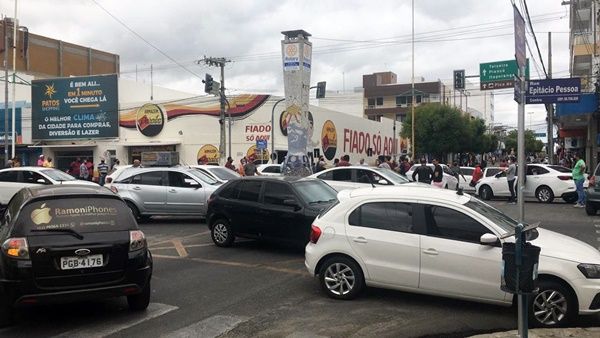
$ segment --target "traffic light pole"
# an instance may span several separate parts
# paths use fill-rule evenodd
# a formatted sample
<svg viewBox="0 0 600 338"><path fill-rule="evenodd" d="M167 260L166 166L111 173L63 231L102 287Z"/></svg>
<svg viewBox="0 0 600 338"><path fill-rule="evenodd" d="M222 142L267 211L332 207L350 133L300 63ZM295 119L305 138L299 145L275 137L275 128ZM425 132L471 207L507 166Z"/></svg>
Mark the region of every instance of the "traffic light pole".
<svg viewBox="0 0 600 338"><path fill-rule="evenodd" d="M220 115L219 119L220 129L219 161L222 166L225 162L226 145L225 116L225 106L226 100L225 96L224 69L225 64L231 61L224 58L206 58L206 56L203 60L207 65L212 66L216 66L220 67L221 74L220 93L219 92L220 100ZM231 124L231 118L228 123ZM231 149L230 151L230 157L231 155Z"/></svg>

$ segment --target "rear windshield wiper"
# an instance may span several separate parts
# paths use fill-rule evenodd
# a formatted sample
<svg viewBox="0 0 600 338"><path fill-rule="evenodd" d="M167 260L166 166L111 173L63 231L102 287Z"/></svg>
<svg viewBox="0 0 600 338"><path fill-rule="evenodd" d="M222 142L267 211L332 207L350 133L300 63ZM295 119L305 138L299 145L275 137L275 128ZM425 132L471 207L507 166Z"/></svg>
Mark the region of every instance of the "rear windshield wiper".
<svg viewBox="0 0 600 338"><path fill-rule="evenodd" d="M72 229L66 228L50 228L48 229L33 229L29 231L34 232L57 232L68 233L81 240L85 237L78 232Z"/></svg>

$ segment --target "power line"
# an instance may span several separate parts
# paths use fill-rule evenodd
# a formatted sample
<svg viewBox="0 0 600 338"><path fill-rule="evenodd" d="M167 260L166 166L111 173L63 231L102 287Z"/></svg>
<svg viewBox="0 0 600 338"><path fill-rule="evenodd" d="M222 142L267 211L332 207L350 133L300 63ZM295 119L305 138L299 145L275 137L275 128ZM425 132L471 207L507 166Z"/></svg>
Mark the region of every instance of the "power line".
<svg viewBox="0 0 600 338"><path fill-rule="evenodd" d="M548 76L543 59L541 53L537 39L535 32L533 28L531 18L529 13L527 4L526 0L522 0L525 10L530 29L533 36L536 47L542 67L544 74L546 77Z"/></svg>

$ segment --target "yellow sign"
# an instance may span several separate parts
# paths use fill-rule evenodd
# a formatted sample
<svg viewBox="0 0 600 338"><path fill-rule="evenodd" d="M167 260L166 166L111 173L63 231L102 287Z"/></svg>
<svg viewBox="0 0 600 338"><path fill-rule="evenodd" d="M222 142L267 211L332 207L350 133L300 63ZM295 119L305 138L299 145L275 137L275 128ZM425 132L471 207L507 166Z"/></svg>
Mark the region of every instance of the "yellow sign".
<svg viewBox="0 0 600 338"><path fill-rule="evenodd" d="M269 151L265 149L262 152L256 148L255 144L248 149L247 154L247 158L253 161L257 160L261 160L261 162L267 162L270 160L269 155L270 155ZM262 161L261 158L261 154L262 156Z"/></svg>
<svg viewBox="0 0 600 338"><path fill-rule="evenodd" d="M146 104L139 108L136 114L136 125L139 131L144 135L150 137L158 135L162 131L164 123L163 111L158 105L154 104Z"/></svg>
<svg viewBox="0 0 600 338"><path fill-rule="evenodd" d="M325 157L329 160L333 160L335 156L337 149L337 134L336 129L334 124L331 120L327 120L324 124L322 130L321 137L321 141L323 153Z"/></svg>
<svg viewBox="0 0 600 338"><path fill-rule="evenodd" d="M218 148L211 144L208 144L201 147L198 152L197 155L198 164L218 164L219 162L219 152Z"/></svg>

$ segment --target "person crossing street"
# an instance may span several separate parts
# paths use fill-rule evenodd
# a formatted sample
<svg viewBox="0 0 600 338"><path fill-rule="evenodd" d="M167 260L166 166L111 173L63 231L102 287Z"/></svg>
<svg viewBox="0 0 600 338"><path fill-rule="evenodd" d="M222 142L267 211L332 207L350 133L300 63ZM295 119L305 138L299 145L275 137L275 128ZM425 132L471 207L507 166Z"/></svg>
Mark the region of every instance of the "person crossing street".
<svg viewBox="0 0 600 338"><path fill-rule="evenodd" d="M572 177L575 183L576 189L578 195L578 199L574 207L585 208L585 195L583 186L585 179L585 174L584 176L586 166L584 161L579 154L575 154L574 158L576 162L573 168L572 173Z"/></svg>

